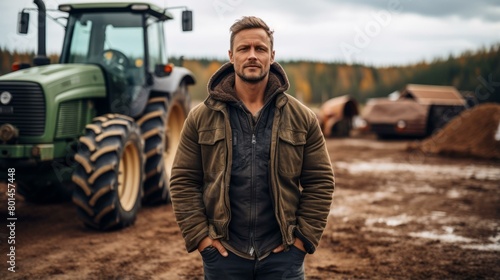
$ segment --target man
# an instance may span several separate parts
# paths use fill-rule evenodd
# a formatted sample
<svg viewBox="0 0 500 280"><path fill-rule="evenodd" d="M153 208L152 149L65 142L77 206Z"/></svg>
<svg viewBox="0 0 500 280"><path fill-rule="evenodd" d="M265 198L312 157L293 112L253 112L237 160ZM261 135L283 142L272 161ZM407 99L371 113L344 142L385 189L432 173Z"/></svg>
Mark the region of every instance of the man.
<svg viewBox="0 0 500 280"><path fill-rule="evenodd" d="M264 21L255 17L243 17L230 28L231 34L229 56L230 62L222 66L211 78L208 85L209 97L191 111L185 123L173 166L170 187L171 197L174 211L189 253L197 249L203 257L205 279L304 279L304 256L315 251L327 221L334 188L334 176L323 136L314 113L285 92L290 85L282 67L274 61L273 33Z"/></svg>

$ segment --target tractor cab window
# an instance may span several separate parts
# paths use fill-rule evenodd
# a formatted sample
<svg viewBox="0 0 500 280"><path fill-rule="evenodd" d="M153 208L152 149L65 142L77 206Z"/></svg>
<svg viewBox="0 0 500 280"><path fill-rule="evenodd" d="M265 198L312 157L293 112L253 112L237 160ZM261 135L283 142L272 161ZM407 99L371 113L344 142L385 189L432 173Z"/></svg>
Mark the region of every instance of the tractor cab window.
<svg viewBox="0 0 500 280"><path fill-rule="evenodd" d="M84 63L87 61L87 57L89 52L90 41L90 37L92 26L92 21L77 21L74 26L74 35L73 40L71 45L70 52L69 63Z"/></svg>
<svg viewBox="0 0 500 280"><path fill-rule="evenodd" d="M146 82L144 31L144 18L142 14L126 12L92 12L80 14L71 14L68 22L67 33L62 59L62 63L88 63L100 65L104 71L108 82L111 106L129 108L144 90ZM118 109L112 111L119 112L124 110Z"/></svg>
<svg viewBox="0 0 500 280"><path fill-rule="evenodd" d="M167 58L163 48L164 44L163 26L162 23L153 18L149 18L147 22L147 27L148 47L149 59L148 68L149 72L153 73L155 70L155 65L162 64L167 64Z"/></svg>

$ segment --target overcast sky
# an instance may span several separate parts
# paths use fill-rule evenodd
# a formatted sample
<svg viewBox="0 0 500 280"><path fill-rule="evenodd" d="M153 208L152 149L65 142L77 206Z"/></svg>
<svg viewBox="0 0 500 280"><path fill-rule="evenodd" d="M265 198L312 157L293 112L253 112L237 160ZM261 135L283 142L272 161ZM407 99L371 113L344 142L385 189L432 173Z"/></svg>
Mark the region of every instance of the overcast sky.
<svg viewBox="0 0 500 280"><path fill-rule="evenodd" d="M330 0L287 1L282 0L156 0L155 2L164 7L166 2L169 7L186 5L193 11L194 21L194 31L181 33L180 14L181 10L171 10L176 19L166 24L167 47L169 55L203 58L201 57L226 59L229 46L229 28L235 20L246 15L253 15L263 18L274 30L276 59L303 59L332 62L362 63L379 66L407 64L460 53L467 50L475 50L500 42L500 0L352 0L348 1ZM0 46L22 50L36 48L36 13L32 13L30 31L28 35L17 35L16 30L17 13L24 7L35 7L32 0L18 0L14 1L0 0L0 25L2 31L0 35ZM60 52L64 30L48 19L47 44L48 53ZM47 8L57 9L59 4L70 2L72 0L45 0ZM59 16L64 14L52 14Z"/></svg>

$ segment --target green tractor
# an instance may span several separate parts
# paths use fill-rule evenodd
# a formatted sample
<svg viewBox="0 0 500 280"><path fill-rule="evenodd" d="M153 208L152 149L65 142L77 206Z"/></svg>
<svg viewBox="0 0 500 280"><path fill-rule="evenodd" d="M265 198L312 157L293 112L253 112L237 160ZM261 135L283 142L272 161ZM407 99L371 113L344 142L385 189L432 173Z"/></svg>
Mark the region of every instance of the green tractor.
<svg viewBox="0 0 500 280"><path fill-rule="evenodd" d="M146 1L130 3L102 2L59 5L59 10L68 13L64 41L59 64L50 64L45 52L45 27L46 9L42 0L35 0L38 12L38 53L33 62L33 67L25 65L19 70L0 77L0 165L5 171L0 179L7 181L7 169L14 168L17 192L30 202L45 202L72 198L80 218L85 225L102 230L127 227L133 223L142 204L160 204L169 202L168 184L173 157L179 142L181 128L190 109L188 86L196 83L192 73L183 67L168 64L165 49L163 24L174 17L168 11ZM192 12L185 9L182 13L182 26L184 31L192 30ZM18 29L19 33L26 33L30 14L23 10L19 18Z"/></svg>

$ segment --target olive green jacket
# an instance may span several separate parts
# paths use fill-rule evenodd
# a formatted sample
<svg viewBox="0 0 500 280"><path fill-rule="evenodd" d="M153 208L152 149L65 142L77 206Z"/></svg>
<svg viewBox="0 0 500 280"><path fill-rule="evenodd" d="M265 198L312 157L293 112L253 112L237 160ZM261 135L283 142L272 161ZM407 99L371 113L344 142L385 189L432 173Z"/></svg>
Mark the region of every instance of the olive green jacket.
<svg viewBox="0 0 500 280"><path fill-rule="evenodd" d="M295 237L299 237L305 244L306 249L310 254L315 251L327 222L334 189L334 176L325 141L314 113L293 97L285 93L278 93L275 102L276 107L273 125L270 152L270 183L276 217L280 227L285 248L293 244ZM182 131L180 143L173 163L170 185L170 191L173 208L188 252L196 250L200 241L208 235L213 239L228 239L228 227L231 217L229 194L232 158L232 134L226 103L208 97L205 102L192 109L187 118Z"/></svg>

